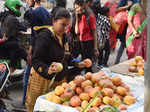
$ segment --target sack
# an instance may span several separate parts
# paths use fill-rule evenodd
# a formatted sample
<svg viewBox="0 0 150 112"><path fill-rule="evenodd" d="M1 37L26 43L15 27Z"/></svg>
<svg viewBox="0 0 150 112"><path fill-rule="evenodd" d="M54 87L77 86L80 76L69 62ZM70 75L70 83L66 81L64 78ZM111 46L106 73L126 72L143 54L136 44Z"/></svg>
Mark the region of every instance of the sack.
<svg viewBox="0 0 150 112"><path fill-rule="evenodd" d="M113 19L114 24L118 25L120 27L118 28L117 28L116 32L120 34L122 34L122 32L123 32L125 27L127 23L128 11L122 11L118 13L117 13L115 17Z"/></svg>
<svg viewBox="0 0 150 112"><path fill-rule="evenodd" d="M113 20L113 17L111 16L110 15L109 19L112 29L114 29L117 33L119 31L120 25L115 23Z"/></svg>
<svg viewBox="0 0 150 112"><path fill-rule="evenodd" d="M115 23L119 25L121 25L125 22L127 22L128 12L129 11L122 11L118 13L117 13L113 20L114 22Z"/></svg>

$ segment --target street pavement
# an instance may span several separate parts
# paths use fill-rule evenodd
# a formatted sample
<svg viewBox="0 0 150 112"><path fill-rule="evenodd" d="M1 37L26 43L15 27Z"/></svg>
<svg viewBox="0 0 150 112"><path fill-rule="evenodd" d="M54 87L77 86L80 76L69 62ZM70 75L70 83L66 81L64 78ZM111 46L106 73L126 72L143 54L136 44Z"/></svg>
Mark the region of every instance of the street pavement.
<svg viewBox="0 0 150 112"><path fill-rule="evenodd" d="M21 103L23 94L23 83L21 82L19 82L15 84L9 88L9 96L11 100L8 100L4 99L4 101L6 105L6 106L10 112L19 112L17 111L13 111L12 109L14 108L10 105L15 102L16 102L20 103L19 102ZM117 52L120 44L119 40L117 46L117 47L114 52L112 52L109 58L108 64L109 66L113 66L115 61ZM121 62L127 60L126 52L124 51L123 55L121 59ZM3 7L3 2L4 4L3 0L0 0L0 11L2 11Z"/></svg>

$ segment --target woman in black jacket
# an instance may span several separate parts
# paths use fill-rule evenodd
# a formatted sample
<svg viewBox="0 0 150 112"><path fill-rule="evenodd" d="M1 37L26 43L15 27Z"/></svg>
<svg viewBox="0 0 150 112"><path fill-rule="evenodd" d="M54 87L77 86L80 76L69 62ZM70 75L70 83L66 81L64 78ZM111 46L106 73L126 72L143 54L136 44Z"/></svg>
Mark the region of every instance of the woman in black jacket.
<svg viewBox="0 0 150 112"><path fill-rule="evenodd" d="M55 79L54 86L56 82L61 82L65 79L72 80L73 76L78 75L82 69L83 68L85 67L83 62L77 63L78 64L72 63L72 59L70 54L69 52L69 48L66 36L65 37L65 32L67 27L70 23L70 16L69 12L65 9L63 8L59 8L61 9L58 9L54 17L53 22L53 26L51 27L44 28L40 29L39 27L35 27L35 29L39 29L38 30L37 38L35 43L35 47L32 59L32 67L29 80L27 92L26 106L28 112L33 112L33 108L36 100L38 96L39 96L46 93L47 91L52 78L55 77ZM57 68L57 63L61 63L63 66L63 70L60 72ZM69 64L73 64L75 66L74 68L69 70L68 67Z"/></svg>

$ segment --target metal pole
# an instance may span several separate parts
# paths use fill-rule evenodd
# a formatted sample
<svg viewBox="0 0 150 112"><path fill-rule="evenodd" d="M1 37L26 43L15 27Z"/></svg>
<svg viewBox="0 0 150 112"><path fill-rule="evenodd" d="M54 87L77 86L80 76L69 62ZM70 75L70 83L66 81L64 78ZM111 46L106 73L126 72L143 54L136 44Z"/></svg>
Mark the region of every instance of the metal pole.
<svg viewBox="0 0 150 112"><path fill-rule="evenodd" d="M145 66L145 72L144 77L145 75L145 91L144 102L145 100L144 105L144 112L150 112L150 24L149 26L150 22L150 17L149 13L150 9L150 0L147 0L145 1L147 5L147 11L148 21L147 28L148 26L147 41L147 60Z"/></svg>

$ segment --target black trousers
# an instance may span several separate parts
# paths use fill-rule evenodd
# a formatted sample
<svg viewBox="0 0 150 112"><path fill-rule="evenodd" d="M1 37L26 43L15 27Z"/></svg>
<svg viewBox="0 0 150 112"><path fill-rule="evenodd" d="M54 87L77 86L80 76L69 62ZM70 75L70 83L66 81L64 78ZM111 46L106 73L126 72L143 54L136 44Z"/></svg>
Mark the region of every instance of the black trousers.
<svg viewBox="0 0 150 112"><path fill-rule="evenodd" d="M71 48L71 52L73 56L73 58L77 58L79 55L80 53L82 57L82 61L83 60L87 58L91 59L92 61L94 57L94 41L92 40L88 40L90 41L81 41L83 42L79 41L74 41L71 46L73 46ZM88 68L87 67L86 72L92 72L92 67Z"/></svg>
<svg viewBox="0 0 150 112"><path fill-rule="evenodd" d="M126 35L128 24L126 24L126 25L122 33L123 34L117 34L117 39L118 37L121 43L119 49L117 53L117 58L116 56L115 64L118 64L119 63L125 48L126 48Z"/></svg>
<svg viewBox="0 0 150 112"><path fill-rule="evenodd" d="M17 63L20 59L24 59L26 62L27 55L26 51L22 48L20 47L18 42L16 41L7 41L5 42L0 44L0 58L7 59L9 59L11 63L10 62L10 66L16 68L14 67L18 64Z"/></svg>
<svg viewBox="0 0 150 112"><path fill-rule="evenodd" d="M105 45L103 49L99 49L98 63L100 65L107 65L108 59L109 59L110 51L110 44L109 39L106 39Z"/></svg>
<svg viewBox="0 0 150 112"><path fill-rule="evenodd" d="M80 41L72 41L74 42L70 43L70 50L73 57L73 58L77 58L79 55L80 53L81 55L81 46Z"/></svg>
<svg viewBox="0 0 150 112"><path fill-rule="evenodd" d="M86 59L87 58L91 59L93 62L94 54L94 41L92 40L88 40L90 41L86 41L80 42L81 46L81 52L82 60ZM92 67L88 68L87 67L86 72L92 72Z"/></svg>

